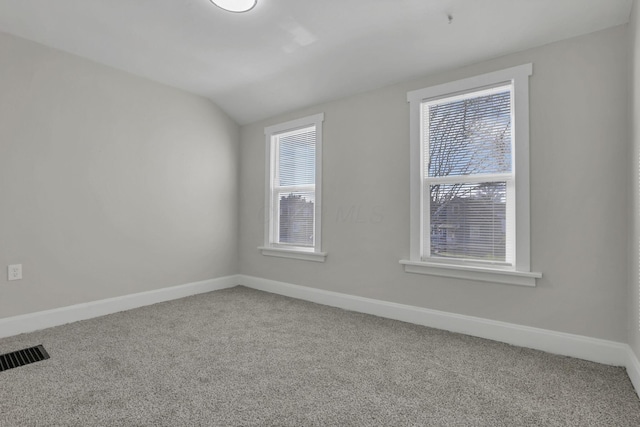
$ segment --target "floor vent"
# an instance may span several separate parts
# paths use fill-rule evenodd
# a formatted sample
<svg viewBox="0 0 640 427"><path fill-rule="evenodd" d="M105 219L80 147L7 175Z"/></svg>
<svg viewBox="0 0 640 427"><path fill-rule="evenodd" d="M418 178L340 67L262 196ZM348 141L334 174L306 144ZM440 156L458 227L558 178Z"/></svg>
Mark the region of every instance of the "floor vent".
<svg viewBox="0 0 640 427"><path fill-rule="evenodd" d="M0 372L10 369L33 363L47 359L49 359L49 355L42 345L39 345L34 347L29 348L9 353L0 355Z"/></svg>

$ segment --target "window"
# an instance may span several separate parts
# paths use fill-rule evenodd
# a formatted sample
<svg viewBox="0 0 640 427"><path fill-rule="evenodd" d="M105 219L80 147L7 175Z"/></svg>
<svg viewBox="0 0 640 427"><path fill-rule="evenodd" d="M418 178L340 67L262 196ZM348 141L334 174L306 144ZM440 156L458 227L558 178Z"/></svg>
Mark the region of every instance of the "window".
<svg viewBox="0 0 640 427"><path fill-rule="evenodd" d="M259 248L263 255L291 258L323 262L326 256L321 250L320 216L321 210L321 150L323 113L265 128L266 141L267 169L265 208L265 245Z"/></svg>
<svg viewBox="0 0 640 427"><path fill-rule="evenodd" d="M528 80L532 72L532 64L517 67L407 93L410 106L411 169L411 258L401 261L407 272L533 286L541 274L530 272L529 211L529 167Z"/></svg>

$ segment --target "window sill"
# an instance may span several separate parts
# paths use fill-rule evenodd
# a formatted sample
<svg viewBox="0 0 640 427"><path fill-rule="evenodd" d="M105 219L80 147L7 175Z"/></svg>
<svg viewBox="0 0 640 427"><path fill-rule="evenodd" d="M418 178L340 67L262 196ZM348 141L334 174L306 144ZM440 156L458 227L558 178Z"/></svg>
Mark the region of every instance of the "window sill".
<svg viewBox="0 0 640 427"><path fill-rule="evenodd" d="M536 279L541 278L543 273L506 270L494 268L460 265L454 265L424 262L419 262L407 260L400 260L400 264L404 265L405 272L412 273L472 280L532 287L536 287Z"/></svg>
<svg viewBox="0 0 640 427"><path fill-rule="evenodd" d="M258 248L264 256L269 256L302 260L318 262L325 262L327 254L326 252L318 252L290 249L267 247L258 247Z"/></svg>

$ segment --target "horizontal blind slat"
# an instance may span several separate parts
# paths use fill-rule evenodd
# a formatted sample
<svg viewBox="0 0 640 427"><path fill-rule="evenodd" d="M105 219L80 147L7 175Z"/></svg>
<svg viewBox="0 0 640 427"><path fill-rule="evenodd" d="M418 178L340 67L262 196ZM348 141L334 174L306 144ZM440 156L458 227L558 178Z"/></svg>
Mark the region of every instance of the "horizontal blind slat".
<svg viewBox="0 0 640 427"><path fill-rule="evenodd" d="M277 174L273 190L274 202L277 203L278 221L277 243L286 244L298 246L313 247L315 242L314 230L315 226L315 207L316 143L317 134L315 125L306 128L282 134L277 136L278 147L277 160Z"/></svg>
<svg viewBox="0 0 640 427"><path fill-rule="evenodd" d="M316 131L314 126L295 133L282 135L278 137L279 150L278 157L279 185L284 186L315 184L315 165L316 161L315 156Z"/></svg>
<svg viewBox="0 0 640 427"><path fill-rule="evenodd" d="M425 102L426 108L423 108L423 134L428 138L427 145L428 149L424 151L425 175L431 177L485 173L512 172L511 151L511 94L509 90L498 93L448 102L446 98L437 102Z"/></svg>
<svg viewBox="0 0 640 427"><path fill-rule="evenodd" d="M423 251L431 253L431 257L440 257L478 259L492 261L506 261L506 182L499 183L439 185L426 187L424 196L430 199L430 211L425 213L429 218L430 227L425 229L424 243L430 246Z"/></svg>

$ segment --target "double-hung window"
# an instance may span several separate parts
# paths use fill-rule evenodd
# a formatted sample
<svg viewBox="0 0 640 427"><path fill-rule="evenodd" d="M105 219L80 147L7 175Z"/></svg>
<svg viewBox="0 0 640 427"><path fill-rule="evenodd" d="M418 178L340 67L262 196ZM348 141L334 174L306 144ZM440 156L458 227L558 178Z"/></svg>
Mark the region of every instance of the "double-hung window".
<svg viewBox="0 0 640 427"><path fill-rule="evenodd" d="M267 166L265 209L265 245L259 248L264 255L324 262L326 254L321 251L320 215L321 211L321 150L323 113L265 128Z"/></svg>
<svg viewBox="0 0 640 427"><path fill-rule="evenodd" d="M529 211L529 171L528 80L532 72L532 64L509 69L420 90L409 92L411 137L411 259L402 262L407 272L525 285L535 285L535 279L542 275L530 272Z"/></svg>

